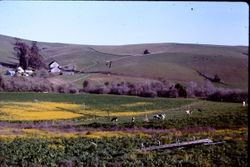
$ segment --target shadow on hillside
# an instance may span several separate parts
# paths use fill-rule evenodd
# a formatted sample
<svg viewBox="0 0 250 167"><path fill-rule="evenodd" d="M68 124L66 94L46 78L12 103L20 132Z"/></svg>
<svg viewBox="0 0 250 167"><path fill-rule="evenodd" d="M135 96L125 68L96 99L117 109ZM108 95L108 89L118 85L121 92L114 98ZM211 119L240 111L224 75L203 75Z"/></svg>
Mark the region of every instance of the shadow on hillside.
<svg viewBox="0 0 250 167"><path fill-rule="evenodd" d="M212 82L221 83L219 84L227 85L227 84L219 80L218 82L215 78L213 78L208 76L204 74L197 70L196 71L199 75Z"/></svg>
<svg viewBox="0 0 250 167"><path fill-rule="evenodd" d="M1 65L5 67L12 68L16 68L18 65L18 63L6 62L0 62Z"/></svg>

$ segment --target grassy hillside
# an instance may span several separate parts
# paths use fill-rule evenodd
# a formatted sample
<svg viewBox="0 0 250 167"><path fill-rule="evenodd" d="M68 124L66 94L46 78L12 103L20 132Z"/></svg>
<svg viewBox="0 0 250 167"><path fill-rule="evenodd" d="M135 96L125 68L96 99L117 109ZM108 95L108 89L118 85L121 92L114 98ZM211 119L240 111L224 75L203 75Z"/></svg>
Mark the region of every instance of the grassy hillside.
<svg viewBox="0 0 250 167"><path fill-rule="evenodd" d="M247 89L248 85L248 47L242 46L225 46L209 45L187 44L176 44L172 43L150 44L129 45L117 46L104 46L82 45L37 42L41 50L41 54L45 57L47 64L54 60L58 61L62 65L75 65L78 70L88 72L84 74L77 74L73 76L57 76L51 79L52 82L61 83L72 83L80 85L83 80L90 77L97 80L101 75L102 79L103 75L98 74L98 72L111 72L111 75L104 77L112 79L118 76L123 77L127 79L131 77L131 80L136 77L147 79L154 79L163 78L175 82L185 83L190 81L194 81L201 84L204 83L204 78L195 71L197 70L212 77L217 73L223 81L228 84L228 87L236 88ZM0 62L9 63L17 63L17 61L13 55L13 49L14 38L0 35ZM112 60L112 66L109 70L105 64L106 60ZM148 49L151 54L145 55L142 54L145 49ZM7 70L3 66L2 71ZM31 42L26 40L27 44Z"/></svg>

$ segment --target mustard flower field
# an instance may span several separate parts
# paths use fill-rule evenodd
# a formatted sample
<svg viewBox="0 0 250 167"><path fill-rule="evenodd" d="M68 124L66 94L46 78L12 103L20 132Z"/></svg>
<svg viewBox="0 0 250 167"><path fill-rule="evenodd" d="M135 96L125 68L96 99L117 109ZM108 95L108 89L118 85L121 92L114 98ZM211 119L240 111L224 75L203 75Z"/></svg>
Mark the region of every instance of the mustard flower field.
<svg viewBox="0 0 250 167"><path fill-rule="evenodd" d="M21 93L0 93L0 166L118 166L212 166L247 166L248 128L248 106L243 107L241 103L235 103L215 102L191 98L146 98L126 96L77 94ZM215 143L221 144L201 145L189 147L183 147L171 149L163 149L148 151L142 150L147 147L194 141L201 139L210 139ZM156 114L165 114L165 119L154 119ZM193 111L188 115L187 110Z"/></svg>

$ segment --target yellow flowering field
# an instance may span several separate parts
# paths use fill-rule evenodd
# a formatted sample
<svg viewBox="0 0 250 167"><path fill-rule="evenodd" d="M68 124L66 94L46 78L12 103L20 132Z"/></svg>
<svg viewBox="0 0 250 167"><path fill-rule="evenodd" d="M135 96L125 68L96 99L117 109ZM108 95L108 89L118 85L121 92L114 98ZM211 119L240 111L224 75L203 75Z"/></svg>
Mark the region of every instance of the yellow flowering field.
<svg viewBox="0 0 250 167"><path fill-rule="evenodd" d="M94 132L90 132L84 135L84 137L93 138L111 137L133 137L137 136L144 137L149 137L149 135L142 132L137 131L133 132L119 131L92 131Z"/></svg>
<svg viewBox="0 0 250 167"><path fill-rule="evenodd" d="M63 137L66 138L86 137L87 138L99 138L108 137L106 138L113 137L134 137L138 136L143 137L148 137L151 135L138 131L92 131L72 132L59 132L61 131L56 132L47 130L38 129L34 128L30 129L7 128L2 128L4 129L0 129L0 139L5 139L9 140L13 139L17 137L22 138L38 138L55 139Z"/></svg>
<svg viewBox="0 0 250 167"><path fill-rule="evenodd" d="M136 111L131 110L125 111L119 110L119 107L112 111L106 111L98 109L94 109L89 107L84 107L79 104L68 103L54 102L7 102L1 103L0 116L0 120L15 121L27 121L50 120L54 120L71 119L76 118L87 115L102 117L107 116L127 117L134 116L139 116L147 114L151 114L160 111L158 110ZM138 102L134 103L126 104L127 107L136 106L142 106L148 103Z"/></svg>
<svg viewBox="0 0 250 167"><path fill-rule="evenodd" d="M61 103L49 102L36 102L38 103L32 102L9 102L11 103L6 103L1 107L0 114L0 120L9 120L13 121L22 120L26 121L35 120L52 120L65 119L69 119L76 118L82 116L81 114L67 111L69 110L73 110L78 106L74 104Z"/></svg>
<svg viewBox="0 0 250 167"><path fill-rule="evenodd" d="M136 102L132 103L123 104L120 106L127 107L136 107L148 105L154 104L151 102Z"/></svg>
<svg viewBox="0 0 250 167"><path fill-rule="evenodd" d="M147 111L136 112L130 111L123 112L121 111L122 112L117 111L109 112L109 116L127 117L134 116L140 116L146 114L150 114L155 113L161 111L159 110L149 110ZM84 115L89 115L104 116L108 116L108 115L107 111L93 110L81 110L78 112Z"/></svg>

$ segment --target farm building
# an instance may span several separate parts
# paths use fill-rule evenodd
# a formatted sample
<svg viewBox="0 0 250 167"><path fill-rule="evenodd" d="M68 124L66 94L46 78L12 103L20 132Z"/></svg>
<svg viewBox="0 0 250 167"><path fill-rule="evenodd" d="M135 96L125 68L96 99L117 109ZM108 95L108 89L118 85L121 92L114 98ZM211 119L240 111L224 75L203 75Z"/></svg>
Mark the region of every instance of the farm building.
<svg viewBox="0 0 250 167"><path fill-rule="evenodd" d="M29 75L32 75L33 73L33 71L31 70L25 70L24 72Z"/></svg>
<svg viewBox="0 0 250 167"><path fill-rule="evenodd" d="M74 72L72 71L63 71L63 73L61 74L66 75L74 75Z"/></svg>
<svg viewBox="0 0 250 167"><path fill-rule="evenodd" d="M54 73L60 73L62 71L58 68L53 68L49 70L49 72Z"/></svg>
<svg viewBox="0 0 250 167"><path fill-rule="evenodd" d="M61 72L60 67L60 66L56 61L52 61L49 65L49 70L50 68L49 72L53 73L57 73Z"/></svg>
<svg viewBox="0 0 250 167"><path fill-rule="evenodd" d="M17 69L17 73L21 73L20 74L24 73L24 71L22 67L18 67Z"/></svg>
<svg viewBox="0 0 250 167"><path fill-rule="evenodd" d="M74 75L75 71L75 66L73 65L68 65L66 66L60 67L60 71L61 70L63 75Z"/></svg>
<svg viewBox="0 0 250 167"><path fill-rule="evenodd" d="M56 61L52 61L49 65L49 67L50 69L55 68L59 68L60 66Z"/></svg>
<svg viewBox="0 0 250 167"><path fill-rule="evenodd" d="M17 73L13 70L7 70L6 73L6 75L11 76L13 76Z"/></svg>

